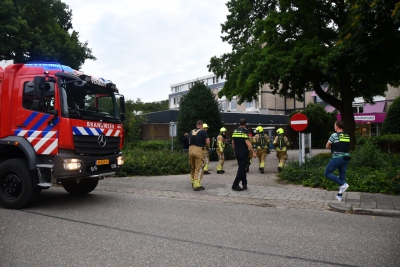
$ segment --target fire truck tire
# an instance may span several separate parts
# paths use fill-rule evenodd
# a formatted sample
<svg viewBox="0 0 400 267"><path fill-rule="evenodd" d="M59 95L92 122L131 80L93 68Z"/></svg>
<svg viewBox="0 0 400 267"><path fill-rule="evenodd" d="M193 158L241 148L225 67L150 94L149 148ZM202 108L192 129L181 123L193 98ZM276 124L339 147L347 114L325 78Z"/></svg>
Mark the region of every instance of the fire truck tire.
<svg viewBox="0 0 400 267"><path fill-rule="evenodd" d="M98 183L98 179L91 179L87 178L89 179L81 179L79 183L77 183L75 179L71 180L62 181L61 183L65 190L69 193L73 195L82 195L87 194L94 190L96 187Z"/></svg>
<svg viewBox="0 0 400 267"><path fill-rule="evenodd" d="M26 160L17 158L15 159L10 159L5 161L0 164L0 205L6 208L11 209L20 209L34 203L40 195L41 189L35 186L31 177L31 174Z"/></svg>

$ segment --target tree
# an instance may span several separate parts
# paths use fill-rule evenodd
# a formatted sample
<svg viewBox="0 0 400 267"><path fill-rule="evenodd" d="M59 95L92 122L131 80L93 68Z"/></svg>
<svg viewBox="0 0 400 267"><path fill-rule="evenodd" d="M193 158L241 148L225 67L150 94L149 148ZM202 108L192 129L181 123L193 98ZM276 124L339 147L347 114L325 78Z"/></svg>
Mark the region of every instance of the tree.
<svg viewBox="0 0 400 267"><path fill-rule="evenodd" d="M390 106L386 117L384 122L383 122L381 130L382 134L400 134L400 119L399 121L400 113L400 96L393 101L393 102Z"/></svg>
<svg viewBox="0 0 400 267"><path fill-rule="evenodd" d="M303 100L304 90L314 90L320 98L340 111L345 122L345 131L352 135L352 148L354 144L355 124L352 103L356 97L362 97L370 104L374 95L384 95L388 84L396 87L400 85L400 33L399 4L394 1L366 0L299 0L295 1L279 0L231 0L227 4L230 13L222 27L222 40L232 45L232 52L211 59L208 68L219 77L223 77L227 80L223 88L219 93L219 97L225 96L229 99L237 95L241 102L257 99L261 85L268 84L273 93ZM325 93L320 86L326 83L330 85Z"/></svg>
<svg viewBox="0 0 400 267"><path fill-rule="evenodd" d="M196 82L186 95L182 96L181 99L179 113L177 120L178 125L177 128L177 136L181 143L184 134L196 128L196 121L201 120L209 126L208 134L210 138L218 136L219 130L223 125L222 118L220 111L220 107L215 95L212 92L203 82Z"/></svg>
<svg viewBox="0 0 400 267"><path fill-rule="evenodd" d="M312 147L325 148L326 143L329 136L333 133L334 129L333 125L334 125L336 119L337 111L330 113L325 110L324 106L319 104L310 103L306 105L306 109L305 109L300 112L307 116L308 120L308 126L303 132L307 133L311 133L312 137ZM293 111L289 116L289 120L295 114L300 111Z"/></svg>
<svg viewBox="0 0 400 267"><path fill-rule="evenodd" d="M29 61L55 61L71 67L75 69L80 69L86 59L97 60L92 54L92 50L88 46L88 42L83 43L79 41L79 33L73 30L72 25L72 12L67 5L59 0L2 0L0 3L0 60L13 60L18 63L23 63Z"/></svg>

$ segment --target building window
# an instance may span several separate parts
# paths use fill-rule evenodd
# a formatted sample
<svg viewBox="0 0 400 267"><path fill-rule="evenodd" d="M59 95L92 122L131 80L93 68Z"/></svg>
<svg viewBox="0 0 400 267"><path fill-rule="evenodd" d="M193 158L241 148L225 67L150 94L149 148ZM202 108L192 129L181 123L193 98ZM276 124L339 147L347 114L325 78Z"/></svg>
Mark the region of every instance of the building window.
<svg viewBox="0 0 400 267"><path fill-rule="evenodd" d="M236 99L234 99L230 101L229 104L229 109L232 110L236 110L236 107L237 103Z"/></svg>
<svg viewBox="0 0 400 267"><path fill-rule="evenodd" d="M254 108L254 101L250 102L246 102L246 108Z"/></svg>
<svg viewBox="0 0 400 267"><path fill-rule="evenodd" d="M361 106L353 106L353 113L363 113L363 106L359 105Z"/></svg>

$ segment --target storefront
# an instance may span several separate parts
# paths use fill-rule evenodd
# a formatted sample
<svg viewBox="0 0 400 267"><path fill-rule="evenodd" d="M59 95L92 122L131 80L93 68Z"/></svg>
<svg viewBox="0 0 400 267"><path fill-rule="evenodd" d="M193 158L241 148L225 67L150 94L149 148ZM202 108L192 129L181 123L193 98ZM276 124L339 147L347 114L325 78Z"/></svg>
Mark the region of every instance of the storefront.
<svg viewBox="0 0 400 267"><path fill-rule="evenodd" d="M386 117L386 113L356 113L358 114L354 114L354 117L356 125L356 135L365 136L378 136L381 128L382 124ZM341 114L337 115L338 120L341 120Z"/></svg>

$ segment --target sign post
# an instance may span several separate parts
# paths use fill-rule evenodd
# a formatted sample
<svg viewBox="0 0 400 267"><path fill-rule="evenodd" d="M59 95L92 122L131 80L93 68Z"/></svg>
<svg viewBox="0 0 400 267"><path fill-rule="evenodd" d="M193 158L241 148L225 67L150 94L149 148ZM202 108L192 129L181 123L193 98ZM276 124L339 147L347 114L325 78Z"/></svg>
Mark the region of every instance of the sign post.
<svg viewBox="0 0 400 267"><path fill-rule="evenodd" d="M299 163L301 167L303 159L302 154L302 145L300 132L306 129L308 125L308 120L307 116L301 113L297 113L292 116L290 120L290 125L292 129L298 132L299 132Z"/></svg>
<svg viewBox="0 0 400 267"><path fill-rule="evenodd" d="M171 121L169 125L170 126L169 129L169 133L172 141L171 142L171 151L173 151L173 140L176 135L176 123L172 121Z"/></svg>

